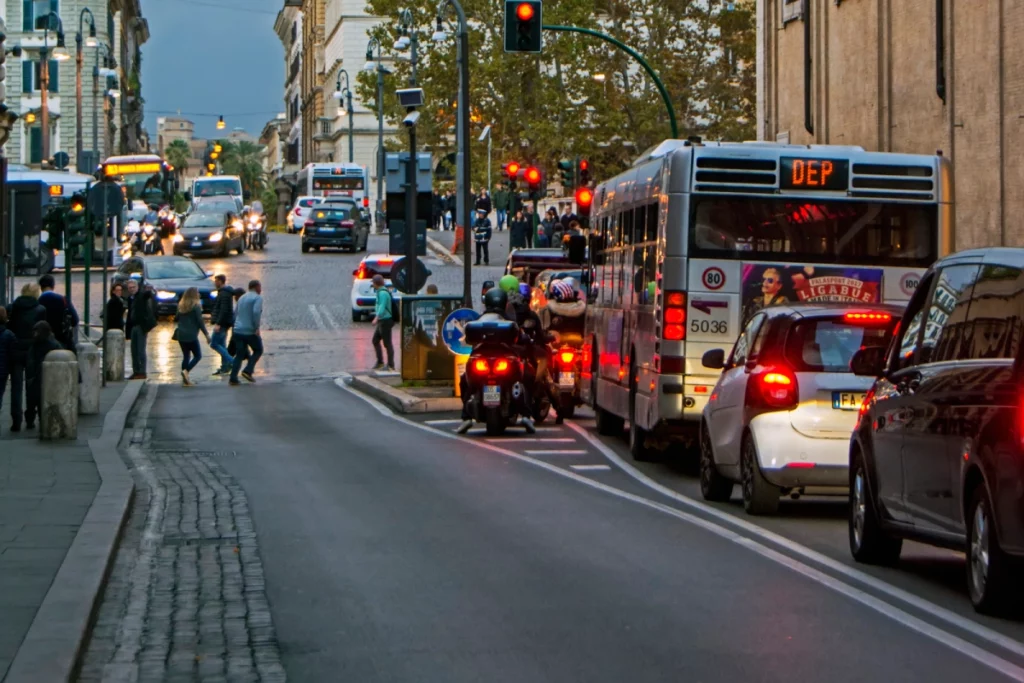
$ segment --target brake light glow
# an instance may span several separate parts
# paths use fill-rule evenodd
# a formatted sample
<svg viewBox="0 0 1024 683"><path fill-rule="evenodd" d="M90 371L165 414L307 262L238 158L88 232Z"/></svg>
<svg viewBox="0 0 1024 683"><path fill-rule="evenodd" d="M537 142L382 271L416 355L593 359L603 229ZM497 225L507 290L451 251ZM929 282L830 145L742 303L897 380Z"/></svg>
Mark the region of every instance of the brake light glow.
<svg viewBox="0 0 1024 683"><path fill-rule="evenodd" d="M784 374L775 372L769 372L762 376L761 381L765 384L771 384L787 386L792 385L792 379L788 376Z"/></svg>
<svg viewBox="0 0 1024 683"><path fill-rule="evenodd" d="M313 227L315 224L313 220L308 220L304 223L304 227Z"/></svg>
<svg viewBox="0 0 1024 683"><path fill-rule="evenodd" d="M863 400L858 410L857 422L854 431L859 428L862 420L867 413L875 395L875 390L873 386L867 391Z"/></svg>
<svg viewBox="0 0 1024 683"><path fill-rule="evenodd" d="M785 465L786 468L799 469L810 469L815 467L815 463L811 462L795 461L797 462L790 462Z"/></svg>
<svg viewBox="0 0 1024 683"><path fill-rule="evenodd" d="M364 197L362 201L364 209L365 208L369 206L369 201L368 197Z"/></svg>
<svg viewBox="0 0 1024 683"><path fill-rule="evenodd" d="M662 335L665 340L674 341L681 341L685 339L686 303L686 293L678 292L665 292L663 316Z"/></svg>
<svg viewBox="0 0 1024 683"><path fill-rule="evenodd" d="M348 227L350 228L354 226L354 222L350 220L344 220L340 222L340 226L343 227Z"/></svg>
<svg viewBox="0 0 1024 683"><path fill-rule="evenodd" d="M495 362L493 370L497 374L503 374L509 371L510 365L508 360L504 359L500 359Z"/></svg>
<svg viewBox="0 0 1024 683"><path fill-rule="evenodd" d="M682 324L685 320L685 310L678 308L668 308L665 312L665 322L668 324Z"/></svg>
<svg viewBox="0 0 1024 683"><path fill-rule="evenodd" d="M891 322L892 318L891 314L883 312L849 312L843 315L844 322L854 324L885 324Z"/></svg>
<svg viewBox="0 0 1024 683"><path fill-rule="evenodd" d="M489 372L489 365L486 359L479 358L474 361L473 366L474 371L481 374L485 374Z"/></svg>
<svg viewBox="0 0 1024 683"><path fill-rule="evenodd" d="M799 393L795 376L789 368L783 367L770 366L757 373L756 380L762 401L770 407L776 409L791 409L796 407Z"/></svg>
<svg viewBox="0 0 1024 683"><path fill-rule="evenodd" d="M708 386L704 385L695 385L694 388L694 393L700 394L704 394L708 393Z"/></svg>
<svg viewBox="0 0 1024 683"><path fill-rule="evenodd" d="M575 359L576 355L574 351L570 349L571 350L562 350L559 355L561 362L565 365L569 365L573 363Z"/></svg>

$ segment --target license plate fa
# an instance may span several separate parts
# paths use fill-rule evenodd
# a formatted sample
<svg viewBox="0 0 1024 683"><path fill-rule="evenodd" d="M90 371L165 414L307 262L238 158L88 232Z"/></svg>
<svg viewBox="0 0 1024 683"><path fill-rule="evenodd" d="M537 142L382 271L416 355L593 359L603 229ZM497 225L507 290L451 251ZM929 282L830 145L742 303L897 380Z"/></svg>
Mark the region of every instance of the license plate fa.
<svg viewBox="0 0 1024 683"><path fill-rule="evenodd" d="M832 405L833 409L842 410L859 410L866 396L866 393L854 392L832 392Z"/></svg>

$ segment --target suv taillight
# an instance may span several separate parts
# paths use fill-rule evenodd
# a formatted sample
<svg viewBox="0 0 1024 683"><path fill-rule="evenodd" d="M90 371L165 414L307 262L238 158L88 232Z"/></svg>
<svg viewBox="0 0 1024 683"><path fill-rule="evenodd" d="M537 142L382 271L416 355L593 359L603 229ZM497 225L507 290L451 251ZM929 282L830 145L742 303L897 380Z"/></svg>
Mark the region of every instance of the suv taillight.
<svg viewBox="0 0 1024 683"><path fill-rule="evenodd" d="M354 222L350 220L344 220L340 222L340 226L343 227L351 228L354 226Z"/></svg>
<svg viewBox="0 0 1024 683"><path fill-rule="evenodd" d="M674 341L684 340L686 336L686 293L676 291L674 292L665 292L664 298L662 332L662 336L665 340Z"/></svg>
<svg viewBox="0 0 1024 683"><path fill-rule="evenodd" d="M761 404L772 410L789 410L794 408L798 405L799 390L795 373L788 367L781 365L767 365L756 368L750 378L755 387L756 394Z"/></svg>
<svg viewBox="0 0 1024 683"><path fill-rule="evenodd" d="M313 227L316 223L312 220L308 220L304 222L304 227L309 228Z"/></svg>

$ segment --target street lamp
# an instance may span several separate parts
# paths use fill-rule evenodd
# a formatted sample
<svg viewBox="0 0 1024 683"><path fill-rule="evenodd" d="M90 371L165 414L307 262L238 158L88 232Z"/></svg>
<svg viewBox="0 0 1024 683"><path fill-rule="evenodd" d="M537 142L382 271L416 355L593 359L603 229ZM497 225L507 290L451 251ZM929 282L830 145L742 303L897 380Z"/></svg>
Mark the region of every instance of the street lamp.
<svg viewBox="0 0 1024 683"><path fill-rule="evenodd" d="M226 122L225 124L223 115L220 115L216 127L217 130L224 130L226 127Z"/></svg>
<svg viewBox="0 0 1024 683"><path fill-rule="evenodd" d="M340 101L344 99L343 110L343 114L348 116L348 148L349 164L354 162L354 146L353 136L354 120L353 95L350 88L349 75L345 69L341 69L337 81L337 89L333 97ZM342 86L342 76L344 76L344 89Z"/></svg>
<svg viewBox="0 0 1024 683"><path fill-rule="evenodd" d="M469 39L467 18L459 0L441 0L436 17L436 29L432 37L435 42L445 42L448 36L443 24L445 13L451 9L456 12L458 23L457 46L457 60L459 68L459 85L457 123L457 183L457 222L460 215L463 222L464 275L464 306L472 307L472 276L470 266L472 256L470 231L472 203L470 195L471 167L470 140L469 141L470 123Z"/></svg>
<svg viewBox="0 0 1024 683"><path fill-rule="evenodd" d="M93 144L99 151L100 145L98 131L98 111L100 107L100 101L99 81L100 77L107 78L117 76L110 47L105 44L99 44L96 54L96 63L93 70L93 101L92 124ZM107 103L105 97L102 104L106 112ZM109 145L105 143L102 148L109 152ZM101 68L101 54L103 59L103 65Z"/></svg>
<svg viewBox="0 0 1024 683"><path fill-rule="evenodd" d="M405 230L406 274L407 282L413 281L418 271L416 203L418 190L417 185L416 128L416 119L407 117L406 121L411 121L407 126L409 133L409 157L406 167ZM403 9L400 14L399 32L400 36L393 47L400 52L408 48L411 67L409 81L409 88L416 88L419 40L413 14L409 9ZM416 107L409 107L410 117Z"/></svg>
<svg viewBox="0 0 1024 683"><path fill-rule="evenodd" d="M94 14L86 7L80 11L78 30L75 37L76 43L76 166L81 167L81 159L83 148L83 127L82 94L83 44L83 21L88 13L89 36L85 39L85 44L90 47L98 47ZM94 132L93 145L94 149L96 144Z"/></svg>
<svg viewBox="0 0 1024 683"><path fill-rule="evenodd" d="M49 76L48 61L49 55L48 36L54 19L56 23L56 28L52 29L56 35L57 42L52 54L53 60L64 61L70 57L65 49L62 21L56 12L51 11L41 18L45 20L43 45L40 51L40 83L42 143L42 160L48 160L50 156L50 139L48 101Z"/></svg>
<svg viewBox="0 0 1024 683"><path fill-rule="evenodd" d="M378 126L377 183L376 216L377 232L383 232L383 185L385 158L385 152L383 140L384 122L384 74L386 70L382 64L382 46L380 40L374 36L368 43L366 51L366 63L363 68L364 71L377 71L377 88L376 103Z"/></svg>

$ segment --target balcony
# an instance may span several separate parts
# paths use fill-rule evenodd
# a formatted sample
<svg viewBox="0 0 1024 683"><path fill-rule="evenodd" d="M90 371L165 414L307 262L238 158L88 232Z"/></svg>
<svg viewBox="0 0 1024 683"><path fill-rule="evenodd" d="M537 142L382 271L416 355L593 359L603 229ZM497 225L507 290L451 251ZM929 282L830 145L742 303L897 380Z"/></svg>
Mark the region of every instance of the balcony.
<svg viewBox="0 0 1024 683"><path fill-rule="evenodd" d="M329 141L332 139L333 131L333 120L325 117L320 117L317 122L313 139L319 141Z"/></svg>

